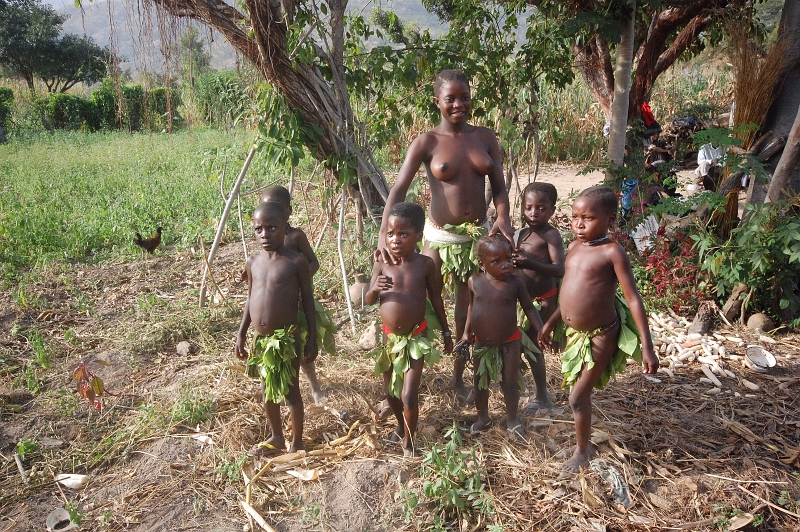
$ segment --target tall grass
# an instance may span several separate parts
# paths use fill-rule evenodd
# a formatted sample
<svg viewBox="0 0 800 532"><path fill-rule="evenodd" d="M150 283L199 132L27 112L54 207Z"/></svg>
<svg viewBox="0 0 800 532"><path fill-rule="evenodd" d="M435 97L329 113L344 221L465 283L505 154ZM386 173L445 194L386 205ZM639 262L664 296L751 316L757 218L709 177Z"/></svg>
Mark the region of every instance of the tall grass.
<svg viewBox="0 0 800 532"><path fill-rule="evenodd" d="M196 130L172 135L160 134L155 135L116 133L61 133L34 137L0 146L0 277L8 279L27 269L42 266L55 259L99 261L122 255L138 254L139 250L132 243L135 231L149 237L158 225L164 227L163 244L196 242L198 237L212 239L222 208L219 179L224 159L227 163L227 190L246 155L250 134L234 131L229 133L213 130ZM263 161L255 161L244 188L252 188L254 180L263 182L271 171ZM231 220L230 230L238 230Z"/></svg>

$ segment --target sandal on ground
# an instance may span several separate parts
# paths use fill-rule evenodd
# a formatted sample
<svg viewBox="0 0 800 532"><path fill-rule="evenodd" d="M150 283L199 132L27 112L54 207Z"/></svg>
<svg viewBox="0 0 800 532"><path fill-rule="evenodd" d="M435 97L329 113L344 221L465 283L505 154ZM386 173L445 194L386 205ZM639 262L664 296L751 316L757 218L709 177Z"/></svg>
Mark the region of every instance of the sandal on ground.
<svg viewBox="0 0 800 532"><path fill-rule="evenodd" d="M515 441L519 443L527 443L526 437L526 432L524 428L520 422L512 427L507 428L507 432L510 439Z"/></svg>
<svg viewBox="0 0 800 532"><path fill-rule="evenodd" d="M471 435L478 435L490 429L492 425L491 423L480 429L476 428L476 426L477 422L471 425L468 432Z"/></svg>
<svg viewBox="0 0 800 532"><path fill-rule="evenodd" d="M254 458L269 458L280 455L280 454L284 454L284 450L278 448L272 444L267 442L262 442L253 446L248 452L248 456Z"/></svg>

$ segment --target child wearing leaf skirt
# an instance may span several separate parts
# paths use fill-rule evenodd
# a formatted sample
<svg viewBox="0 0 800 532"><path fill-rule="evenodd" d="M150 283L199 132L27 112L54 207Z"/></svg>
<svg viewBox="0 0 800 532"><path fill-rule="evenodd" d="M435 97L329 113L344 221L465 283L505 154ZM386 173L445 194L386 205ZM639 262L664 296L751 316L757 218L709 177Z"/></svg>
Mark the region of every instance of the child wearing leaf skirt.
<svg viewBox="0 0 800 532"><path fill-rule="evenodd" d="M292 439L288 451L293 452L304 449L302 440L304 416L302 397L299 388L298 370L301 361L295 350L300 341L297 326L298 307L300 303L308 321L308 336L305 343L303 359L305 363L313 362L317 355L317 333L311 274L308 261L303 254L288 249L284 244L288 213L280 203L266 202L258 206L252 216L256 241L263 252L249 257L246 264L246 275L248 282L248 297L244 307L242 321L236 338L235 353L238 358L247 361L248 376L260 378L264 385L264 397L267 419L272 434L268 440L259 445L258 453L263 454L283 450L285 446L279 404L285 399L289 405L292 428ZM257 334L248 357L245 347L247 331L251 323Z"/></svg>
<svg viewBox="0 0 800 532"><path fill-rule="evenodd" d="M574 471L587 467L594 451L590 447L592 406L591 399L593 387L602 389L616 372L624 372L628 356L643 362L645 373L653 374L657 371L659 363L654 351L645 310L634 279L628 257L623 247L609 238L608 231L616 219L618 202L614 191L607 187L597 186L582 191L573 202L571 224L575 239L569 246L565 264L565 272L559 296L559 307L544 325L543 336L549 336L560 319L566 324L567 345L562 357L563 386L571 388L569 402L574 414L577 445L572 457L562 464L563 469ZM624 302L615 294L619 282L624 296Z"/></svg>
<svg viewBox="0 0 800 532"><path fill-rule="evenodd" d="M434 261L430 258L417 252L417 245L422 239L425 220L424 210L416 203L403 202L393 205L387 217L386 246L393 259L389 262L375 261L370 288L365 294L365 302L371 305L380 300L380 309L383 331L383 344L370 354L376 359L375 374L383 376L387 392L387 400L397 420L397 426L390 437L391 441L401 441L405 457L415 456L415 436L418 417L418 397L424 361L431 367L438 359L438 354L430 344L425 317L427 296L441 325L445 351L452 351L453 344L441 296L442 286Z"/></svg>

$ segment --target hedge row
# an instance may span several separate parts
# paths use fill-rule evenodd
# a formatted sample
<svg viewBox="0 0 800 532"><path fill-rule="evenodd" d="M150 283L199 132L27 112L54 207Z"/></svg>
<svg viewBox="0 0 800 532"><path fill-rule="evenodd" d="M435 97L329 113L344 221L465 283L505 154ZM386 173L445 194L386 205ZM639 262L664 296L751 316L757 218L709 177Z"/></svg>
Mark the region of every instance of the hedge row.
<svg viewBox="0 0 800 532"><path fill-rule="evenodd" d="M93 91L89 99L62 93L49 94L45 97L37 100L35 104L42 117L42 122L47 129L57 129L95 131L103 129L122 129L137 131L142 129L163 130L167 123L167 92L165 88L150 89L146 94L141 85L122 86L118 91L111 80L106 79L98 88ZM180 102L179 92L173 89L170 94L173 117L177 116L176 110ZM121 100L122 106L117 105Z"/></svg>

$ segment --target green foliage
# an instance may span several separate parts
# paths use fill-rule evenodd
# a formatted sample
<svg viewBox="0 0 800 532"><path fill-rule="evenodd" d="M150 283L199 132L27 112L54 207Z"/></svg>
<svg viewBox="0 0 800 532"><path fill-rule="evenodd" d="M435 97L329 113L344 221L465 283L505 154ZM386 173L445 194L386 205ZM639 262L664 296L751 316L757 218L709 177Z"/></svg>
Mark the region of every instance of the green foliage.
<svg viewBox="0 0 800 532"><path fill-rule="evenodd" d="M23 439L18 441L16 447L16 451L19 455L21 460L25 460L28 455L32 455L40 450L40 444L34 440L27 439Z"/></svg>
<svg viewBox="0 0 800 532"><path fill-rule="evenodd" d="M406 523L414 523L421 530L443 531L461 527L461 523L467 523L471 526L484 521L486 517L496 514L493 498L486 482L486 472L476 444L464 450L464 443L461 434L464 430L454 421L452 426L445 432L445 438L449 441L444 445L435 444L424 456L419 475L422 480L422 490L409 488L395 495L395 500L404 502L404 514ZM423 507L429 511L423 513L418 510Z"/></svg>
<svg viewBox="0 0 800 532"><path fill-rule="evenodd" d="M8 0L0 3L0 65L4 66L23 79L27 84L30 91L34 92L34 78L47 62L46 57L56 45L58 36L66 17L55 12L52 6L42 4L40 0Z"/></svg>
<svg viewBox="0 0 800 532"><path fill-rule="evenodd" d="M743 223L731 231L728 240L721 240L709 232L701 231L691 237L701 257L702 269L708 273L717 290L717 296L721 298L727 297L739 282L745 283L750 289L750 294L745 302L745 306L775 315L782 309L790 309L795 315L800 309L800 298L798 294L798 281L800 277L800 218L792 205L797 199L784 203L773 203L761 205L748 205L745 211Z"/></svg>
<svg viewBox="0 0 800 532"><path fill-rule="evenodd" d="M48 129L80 130L93 131L97 129L96 113L91 101L78 96L61 93L51 93L42 102L44 113L42 119Z"/></svg>
<svg viewBox="0 0 800 532"><path fill-rule="evenodd" d="M222 70L218 72L208 72L198 75L188 99L193 102L202 121L209 125L230 127L246 109L246 103L249 99L247 84L235 71Z"/></svg>
<svg viewBox="0 0 800 532"><path fill-rule="evenodd" d="M204 393L186 385L182 392L182 396L176 400L172 407L170 415L173 421L180 423L186 423L190 425L195 425L208 420L212 417L216 410L216 405L214 399Z"/></svg>
<svg viewBox="0 0 800 532"><path fill-rule="evenodd" d="M13 90L9 87L4 87L0 86L0 127L4 127L6 125L6 121L11 113L12 105L14 101L14 95Z"/></svg>
<svg viewBox="0 0 800 532"><path fill-rule="evenodd" d="M93 107L94 119L92 130L107 129L124 129L130 131L138 131L145 129L158 131L163 129L168 120L167 114L168 108L167 102L169 98L173 115L173 121L180 118L176 111L181 102L179 91L162 87L151 88L146 91L142 85L122 85L117 87L113 79L105 78L100 86L91 93L91 100Z"/></svg>
<svg viewBox="0 0 800 532"><path fill-rule="evenodd" d="M110 64L114 63L114 57L108 47L102 47L95 43L91 37L68 34L62 37L48 53L42 66L39 70L38 74L45 82L50 92L64 92L81 81L87 86L101 80L106 73Z"/></svg>
<svg viewBox="0 0 800 532"><path fill-rule="evenodd" d="M218 218L221 207L218 181L210 179L201 166L203 151L215 146L228 147L237 142L238 134L230 135L214 131L196 131L191 134L151 135L59 133L0 145L0 201L7 216L0 214L0 279L20 278L28 269L60 259L96 261L133 253L139 256L139 249L132 244L135 232L151 232L158 226L164 226L164 244L196 244L199 235L209 242L214 236L214 218ZM21 286L12 290L22 309L39 307L30 292ZM246 151L240 147L227 156L230 165L244 158ZM233 216L229 222L230 231L239 231Z"/></svg>
<svg viewBox="0 0 800 532"><path fill-rule="evenodd" d="M83 518L83 514L79 505L69 500L65 505L65 509L69 514L70 521L76 525L80 525Z"/></svg>
<svg viewBox="0 0 800 532"><path fill-rule="evenodd" d="M231 484L238 482L241 478L241 471L243 466L247 459L247 454L244 453L234 459L230 460L222 458L215 469L215 482L223 482Z"/></svg>

